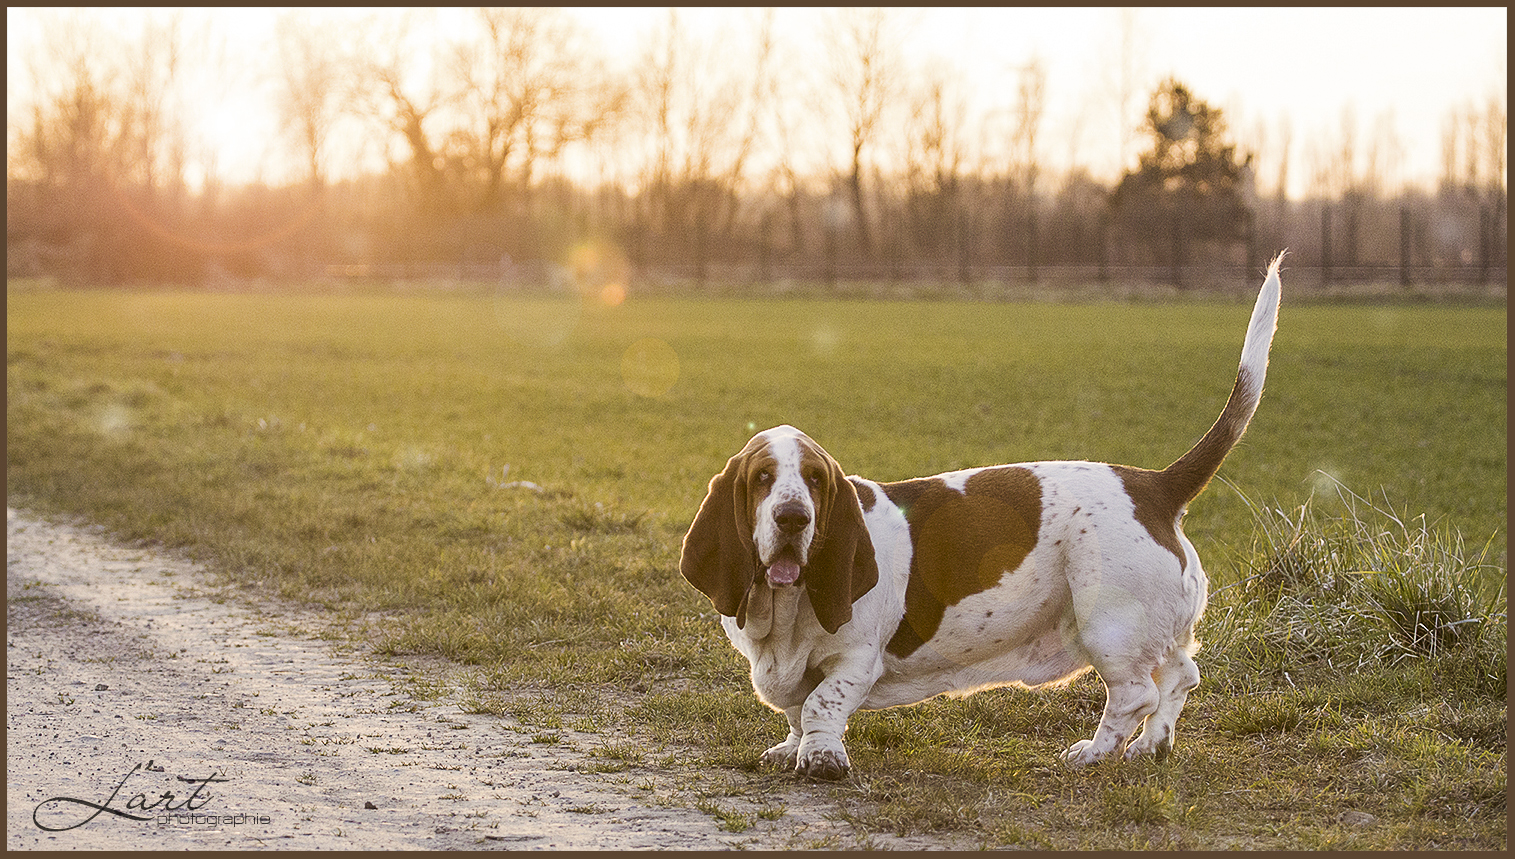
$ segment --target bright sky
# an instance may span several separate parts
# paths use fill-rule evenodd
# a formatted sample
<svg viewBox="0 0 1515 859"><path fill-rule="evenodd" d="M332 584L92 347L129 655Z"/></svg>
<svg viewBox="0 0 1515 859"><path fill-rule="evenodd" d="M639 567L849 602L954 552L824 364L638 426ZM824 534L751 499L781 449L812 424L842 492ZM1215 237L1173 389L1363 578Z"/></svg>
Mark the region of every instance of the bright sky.
<svg viewBox="0 0 1515 859"><path fill-rule="evenodd" d="M1350 110L1362 149L1375 137L1401 151L1388 165L1388 181L1432 186L1440 172L1443 128L1450 111L1497 100L1507 105L1507 8L1249 9L1139 9L1129 13L1135 38L1131 55L1139 83L1133 117L1159 79L1173 73L1200 97L1226 110L1234 138L1268 156L1286 122L1291 130L1290 185L1295 196L1305 189L1316 153L1340 138L1344 111ZM1041 138L1045 159L1056 168L1074 159L1105 179L1118 175L1120 146L1113 83L1121 43L1122 11L1110 8L1004 9L974 7L897 10L901 49L911 63L945 62L961 70L981 111L1010 111L1014 104L1018 69L1036 57L1047 71L1047 112ZM270 55L277 9L201 9L182 11L187 31L199 34L223 61L223 72L199 77L209 92L192 118L195 132L215 154L216 170L230 181L277 175L276 128L263 81L245 67ZM660 6L572 9L612 62L628 66L668 14ZM721 41L741 39L755 29L755 9L722 7L681 9L680 22L691 32ZM818 34L825 10L788 8L777 12L778 29L800 63L814 63L825 47ZM38 10L7 8L11 100L23 75L15 64L39 35ZM308 14L337 30L354 14L393 14L393 9L311 9ZM100 9L112 26L130 28L136 19L165 10ZM436 13L436 28L443 33L469 13L447 9ZM1261 180L1273 182L1264 163Z"/></svg>

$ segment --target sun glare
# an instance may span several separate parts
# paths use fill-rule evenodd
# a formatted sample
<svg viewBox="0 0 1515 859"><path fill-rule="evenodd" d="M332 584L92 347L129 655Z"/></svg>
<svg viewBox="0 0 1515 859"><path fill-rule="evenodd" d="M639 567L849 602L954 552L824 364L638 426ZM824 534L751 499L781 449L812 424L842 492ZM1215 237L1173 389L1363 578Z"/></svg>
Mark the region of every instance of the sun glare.
<svg viewBox="0 0 1515 859"><path fill-rule="evenodd" d="M252 180L286 178L267 175L270 154L274 154L269 145L275 138L278 131L266 122L266 118L248 110L245 104L208 98L203 101L204 107L191 112L193 124L190 135L197 144L186 167L186 180L192 189L199 190L209 181L229 175L242 176Z"/></svg>

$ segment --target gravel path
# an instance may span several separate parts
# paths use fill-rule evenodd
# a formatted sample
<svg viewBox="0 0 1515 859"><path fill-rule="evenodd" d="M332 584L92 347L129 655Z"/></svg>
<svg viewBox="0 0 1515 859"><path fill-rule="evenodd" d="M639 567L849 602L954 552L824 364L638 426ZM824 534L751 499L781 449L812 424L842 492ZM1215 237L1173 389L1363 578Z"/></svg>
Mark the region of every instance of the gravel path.
<svg viewBox="0 0 1515 859"><path fill-rule="evenodd" d="M50 522L8 509L7 558L7 849L210 849L223 848L350 849L778 849L799 847L932 849L949 844L925 838L860 837L836 817L837 807L821 788L798 780L717 793L666 767L598 773L589 751L607 738L564 729L558 743L533 743L532 732L505 718L467 714L447 700L416 700L406 692L404 665L368 659L291 629L313 628L289 613L258 613L216 597L205 571L181 559L112 544L88 527ZM730 820L711 809L740 816L747 828L729 832ZM757 816L764 809L783 811L774 819Z"/></svg>

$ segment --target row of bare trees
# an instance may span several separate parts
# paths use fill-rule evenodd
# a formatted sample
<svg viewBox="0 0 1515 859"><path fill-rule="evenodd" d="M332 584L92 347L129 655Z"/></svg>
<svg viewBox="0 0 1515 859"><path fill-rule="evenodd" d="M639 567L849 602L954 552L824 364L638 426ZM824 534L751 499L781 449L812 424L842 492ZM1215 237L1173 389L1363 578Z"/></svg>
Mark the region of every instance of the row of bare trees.
<svg viewBox="0 0 1515 859"><path fill-rule="evenodd" d="M61 17L30 70L28 93L8 106L8 270L14 273L52 273L80 282L199 281L214 276L304 278L336 271L519 271L535 262L564 261L573 247L590 241L619 249L638 276L769 279L1042 277L1066 265L1103 278L1135 266L1180 281L1184 265L1209 260L1248 265L1270 249L1287 245L1345 273L1380 265L1503 272L1507 236L1504 96L1456 108L1445 122L1443 182L1433 191L1389 187L1397 152L1392 130L1376 126L1363 135L1347 110L1333 145L1295 153L1288 127L1238 136L1221 111L1171 78L1144 95L1147 113L1123 145L1135 162L1113 187L1077 167L1059 172L1046 167L1047 69L1034 59L1019 68L996 113L976 116L965 79L946 62L915 68L903 59L901 19L890 10L842 9L828 15L824 56L803 56L771 11L754 13L744 36L703 40L671 9L630 68L611 67L567 13L547 8L490 8L471 11L469 26L444 33L424 14L331 28L295 11L281 19L262 79L277 109L288 170L275 179L232 185L218 181L217 154L186 133L185 68L205 39L178 23L153 23L130 38ZM1296 160L1312 168L1313 199L1290 202L1283 193ZM1137 101L1125 51L1117 74L1123 110Z"/></svg>

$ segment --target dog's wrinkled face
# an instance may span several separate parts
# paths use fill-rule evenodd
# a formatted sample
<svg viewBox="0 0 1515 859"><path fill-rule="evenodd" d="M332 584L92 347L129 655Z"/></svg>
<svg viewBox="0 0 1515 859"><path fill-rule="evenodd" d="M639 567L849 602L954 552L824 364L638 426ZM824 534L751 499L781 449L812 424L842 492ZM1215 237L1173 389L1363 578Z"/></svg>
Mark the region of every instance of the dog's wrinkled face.
<svg viewBox="0 0 1515 859"><path fill-rule="evenodd" d="M778 429L765 434L764 443L747 460L748 509L752 511L753 542L770 587L782 587L796 584L818 541L817 523L823 521L833 491L830 467L825 452L797 430Z"/></svg>
<svg viewBox="0 0 1515 859"><path fill-rule="evenodd" d="M747 602L760 579L768 588L804 587L822 629L832 634L852 617L852 603L878 583L877 565L857 494L835 460L804 433L786 424L757 434L710 482L708 492L684 539L680 561L680 573L711 600L722 615L736 619L739 629L745 622Z"/></svg>

